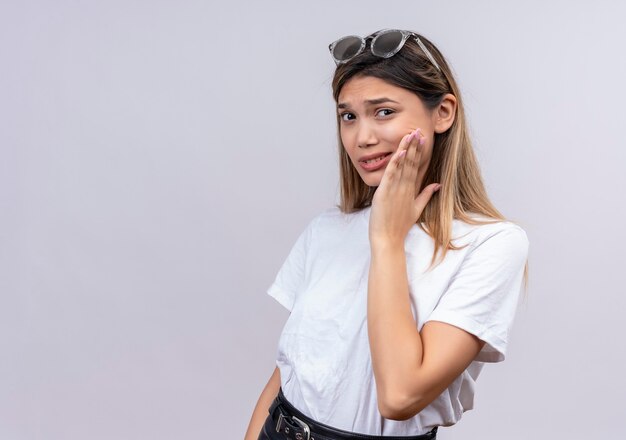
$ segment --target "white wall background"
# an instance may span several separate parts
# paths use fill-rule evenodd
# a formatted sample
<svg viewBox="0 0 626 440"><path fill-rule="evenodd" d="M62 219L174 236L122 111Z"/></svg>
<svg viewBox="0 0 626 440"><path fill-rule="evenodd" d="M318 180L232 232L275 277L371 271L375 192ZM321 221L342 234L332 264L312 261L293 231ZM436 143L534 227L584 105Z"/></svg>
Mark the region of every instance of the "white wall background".
<svg viewBox="0 0 626 440"><path fill-rule="evenodd" d="M626 67L624 3L616 1L437 1L212 2L208 1L3 1L0 11L0 440L242 438L259 395L274 367L278 338L288 313L265 293L293 242L308 220L337 201L338 173L330 82L334 66L326 45L350 32L363 35L384 27L411 28L435 42L449 60L461 86L489 193L503 213L524 225L531 243L529 297L518 314L506 362L484 367L475 405L456 426L440 429L440 439L616 438L626 431L622 424L626 401L623 286L626 147L623 134Z"/></svg>

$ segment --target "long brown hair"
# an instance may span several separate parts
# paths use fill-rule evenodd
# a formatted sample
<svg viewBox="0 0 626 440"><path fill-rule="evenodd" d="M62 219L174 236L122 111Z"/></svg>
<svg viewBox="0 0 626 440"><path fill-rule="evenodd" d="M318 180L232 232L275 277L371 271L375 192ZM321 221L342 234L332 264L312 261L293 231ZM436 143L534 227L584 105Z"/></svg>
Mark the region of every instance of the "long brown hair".
<svg viewBox="0 0 626 440"><path fill-rule="evenodd" d="M435 245L429 269L433 267L438 253L442 249L441 261L449 250L459 250L451 241L453 219L458 219L473 225L488 224L507 220L496 208L488 197L469 133L468 126L460 90L444 56L427 38L419 35L421 41L431 53L442 71L436 68L413 38L408 39L402 49L390 58L382 58L372 54L369 47L347 63L337 66L332 82L333 97L336 103L342 88L348 80L358 75L375 77L415 93L429 111L434 111L442 101L445 94L455 95L457 102L455 118L450 128L443 133L435 133L431 159L422 183L423 188L434 182L442 183L442 188L434 193L417 222L418 226L433 238ZM336 206L344 213L352 213L370 206L376 187L367 186L354 167L343 145L340 134L340 116L337 115L337 131L340 172L340 204ZM526 261L523 278L525 290L528 282L528 261ZM477 214L488 219L476 218Z"/></svg>

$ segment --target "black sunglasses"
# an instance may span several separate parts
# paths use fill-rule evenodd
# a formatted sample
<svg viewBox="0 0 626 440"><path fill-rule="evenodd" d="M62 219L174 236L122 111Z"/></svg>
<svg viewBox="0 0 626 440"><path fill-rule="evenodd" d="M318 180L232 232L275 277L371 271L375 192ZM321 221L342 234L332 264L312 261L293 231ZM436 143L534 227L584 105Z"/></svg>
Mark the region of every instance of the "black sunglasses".
<svg viewBox="0 0 626 440"><path fill-rule="evenodd" d="M415 37L417 43L437 69L441 70L430 52L419 38L419 35L410 31L394 29L382 29L364 38L356 35L351 35L340 38L329 45L330 52L337 66L338 65L345 63L359 54L365 49L368 40L372 39L370 47L372 54L384 58L388 58L396 54L404 45L407 39L411 36Z"/></svg>

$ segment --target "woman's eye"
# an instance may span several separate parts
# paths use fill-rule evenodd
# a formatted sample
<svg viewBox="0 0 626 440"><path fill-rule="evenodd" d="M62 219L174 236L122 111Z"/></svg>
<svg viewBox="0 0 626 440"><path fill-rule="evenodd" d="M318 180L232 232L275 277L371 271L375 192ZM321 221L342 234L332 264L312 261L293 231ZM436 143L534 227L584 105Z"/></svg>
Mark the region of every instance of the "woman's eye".
<svg viewBox="0 0 626 440"><path fill-rule="evenodd" d="M387 116L393 113L394 113L394 111L390 109L382 109L378 111L378 113L383 112L390 112L388 113L383 115L383 116Z"/></svg>
<svg viewBox="0 0 626 440"><path fill-rule="evenodd" d="M346 122L350 121L354 119L354 114L347 112L345 113L340 114L341 119ZM382 116L388 116L393 113L395 113L395 111L391 109L381 109L376 112L376 114L380 114L381 112L385 112L387 113L382 113Z"/></svg>

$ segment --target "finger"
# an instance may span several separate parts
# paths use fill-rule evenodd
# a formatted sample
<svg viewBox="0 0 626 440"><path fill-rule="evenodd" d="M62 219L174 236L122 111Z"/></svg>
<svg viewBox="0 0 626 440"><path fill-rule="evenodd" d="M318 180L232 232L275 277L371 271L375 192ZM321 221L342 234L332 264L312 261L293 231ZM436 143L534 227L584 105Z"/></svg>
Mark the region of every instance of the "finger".
<svg viewBox="0 0 626 440"><path fill-rule="evenodd" d="M422 192L416 197L415 202L416 207L419 212L422 212L425 207L432 197L434 193L438 190L437 188L439 184L437 183L433 183L424 188Z"/></svg>
<svg viewBox="0 0 626 440"><path fill-rule="evenodd" d="M416 144L416 140L419 135L420 130L419 128L409 134L406 140L405 148L406 152L400 166L401 169L400 176L401 181L406 185L410 179L410 171L413 166Z"/></svg>
<svg viewBox="0 0 626 440"><path fill-rule="evenodd" d="M386 181L390 181L399 180L398 177L400 176L403 159L406 153L406 146L408 143L408 136L410 135L405 135L401 140L400 144L398 148L391 158L387 166L383 175L382 180Z"/></svg>
<svg viewBox="0 0 626 440"><path fill-rule="evenodd" d="M419 135L420 136L416 135L416 141L415 154L414 159L412 163L412 171L409 178L414 182L419 172L419 168L421 160L422 155L424 150L425 140L425 136L420 131Z"/></svg>
<svg viewBox="0 0 626 440"><path fill-rule="evenodd" d="M408 145L410 144L411 138L412 133L406 135L402 138L399 146L392 159L392 161L395 159L394 163L396 170L401 169L403 161L406 156L407 150Z"/></svg>
<svg viewBox="0 0 626 440"><path fill-rule="evenodd" d="M413 187L417 175L419 160L421 153L419 142L420 136L422 136L421 129L418 129L413 132L409 139L406 156L403 162L402 173L402 180L408 185Z"/></svg>

